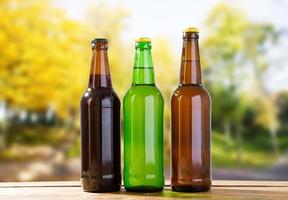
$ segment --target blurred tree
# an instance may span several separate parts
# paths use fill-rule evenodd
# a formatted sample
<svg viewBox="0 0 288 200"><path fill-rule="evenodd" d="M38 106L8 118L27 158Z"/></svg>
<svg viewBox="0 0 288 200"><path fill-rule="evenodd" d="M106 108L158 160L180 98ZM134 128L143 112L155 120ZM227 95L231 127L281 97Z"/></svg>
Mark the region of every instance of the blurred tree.
<svg viewBox="0 0 288 200"><path fill-rule="evenodd" d="M156 83L159 87L164 98L164 127L165 127L164 131L165 137L164 136L165 142L165 155L170 155L170 115L171 117L170 108L170 99L174 89L176 88L179 81L180 69L180 63L177 63L177 59L175 57L170 41L166 37L162 36L157 36L152 42L152 50L154 67L156 79ZM165 162L166 166L169 166L170 156L165 156Z"/></svg>
<svg viewBox="0 0 288 200"><path fill-rule="evenodd" d="M14 0L5 1L1 0L0 15L0 44L2 48L0 50L0 88L1 92L0 97L1 101L6 102L7 106L31 111L43 111L52 106L56 108L55 110L59 116L64 117L70 114L71 108L75 109L78 105L79 98L85 83L85 77L86 75L82 69L86 64L87 43L85 37L85 28L79 24L66 18L64 14L58 9L52 6L48 0L41 1L26 0L28 1Z"/></svg>
<svg viewBox="0 0 288 200"><path fill-rule="evenodd" d="M98 4L89 7L87 14L87 18L86 22L94 34L94 37L107 37L109 40L109 51L110 67L113 80L113 86L121 98L122 99L132 80L132 71L134 59L134 42L126 42L125 35L122 34L126 27L125 22L126 18L129 16L129 12L119 4L112 6L107 5L105 1L101 0ZM178 74L179 64L176 64L176 60L169 40L163 36L159 36L152 40L152 50L155 68L156 82L159 86L166 102L164 110L165 116L165 143L167 144L165 150L166 155L169 155L170 147L169 149L170 137L169 138L170 131L170 103L170 96L178 81L178 76L173 76L170 74ZM168 156L165 156L167 165L169 163Z"/></svg>
<svg viewBox="0 0 288 200"><path fill-rule="evenodd" d="M220 117L227 139L231 138L232 131L232 127L235 127L233 132L238 142L238 158L241 158L241 147L243 124L243 118L246 112L245 109L249 101L261 100L271 104L271 100L267 97L267 93L264 82L262 78L266 71L268 64L266 52L270 45L278 37L271 25L254 23L248 20L245 13L239 9L225 3L221 3L213 8L206 21L206 25L208 29L209 35L204 42L204 54L205 62L210 68L208 74L211 86L215 88L219 88L226 93L218 98L213 98L214 102L213 115ZM260 109L258 115L260 120L264 115L270 116L263 121L259 120L259 122L270 130L272 141L275 141L275 123L276 116L274 111L270 109ZM277 142L271 142L276 152L277 150ZM246 99L242 98L244 93L249 93ZM221 109L214 107L221 105Z"/></svg>
<svg viewBox="0 0 288 200"><path fill-rule="evenodd" d="M127 15L127 11L119 7L111 7L102 1L95 7L90 7L89 18L85 22L77 21L67 18L60 8L54 7L50 0L39 1L29 0L25 1L17 0L6 1L0 0L0 44L2 47L0 50L0 101L5 102L7 109L40 113L44 113L48 110L53 110L58 117L62 118L67 125L67 132L73 131L75 124L79 126L78 114L79 100L88 82L91 56L90 41L95 37L107 37L112 44L109 52L112 75L116 88L124 92L125 87L128 83L127 76L127 69L130 72L132 65L127 65L127 48L122 41L121 32L124 28L123 22Z"/></svg>
<svg viewBox="0 0 288 200"><path fill-rule="evenodd" d="M279 110L278 113L280 123L285 127L288 128L288 123L287 125L288 119L288 93L286 90L284 93L284 91L280 93L279 93L276 99L276 102L278 110Z"/></svg>
<svg viewBox="0 0 288 200"><path fill-rule="evenodd" d="M258 111L257 122L268 129L271 136L271 140L272 144L275 154L279 154L279 143L277 139L277 130L279 126L278 120L277 116L278 116L276 104L276 100L275 96L268 91L266 87L267 80L265 78L266 72L269 64L266 53L278 39L279 35L270 24L250 24L250 25L245 33L246 42L244 52L249 61L253 71L254 83L254 97L257 104Z"/></svg>
<svg viewBox="0 0 288 200"><path fill-rule="evenodd" d="M206 64L211 67L209 76L213 76L208 79L213 82L214 88L223 88L216 90L221 92L221 96L217 95L215 100L212 92L213 106L213 118L217 116L221 119L226 137L226 141L231 141L231 133L233 125L238 118L237 113L239 94L239 89L240 81L244 80L235 74L237 68L242 65L243 59L240 58L243 47L244 40L242 34L248 25L248 22L243 12L237 9L230 7L225 4L218 4L211 12L206 21L209 32L211 32L204 42L204 56ZM218 110L217 108L222 108Z"/></svg>
<svg viewBox="0 0 288 200"><path fill-rule="evenodd" d="M168 99L164 99L168 101L169 103L172 92L175 88L175 86L179 83L180 73L180 62L178 62L178 60L175 56L170 42L169 39L164 36L157 36L152 42L154 43L152 44L153 52L152 50L154 60L153 61L155 68L155 73L157 82L162 90L163 95Z"/></svg>
<svg viewBox="0 0 288 200"><path fill-rule="evenodd" d="M93 4L93 6L89 6L87 10L87 16L85 22L89 28L91 33L90 38L101 37L108 38L109 42L109 59L112 79L114 84L113 85L118 95L122 98L127 89L131 83L130 81L132 77L133 55L133 46L129 46L134 43L127 42L123 37L123 32L126 28L125 21L129 15L129 11L120 4L117 4L112 6L108 5L106 1L100 0L97 4Z"/></svg>
<svg viewBox="0 0 288 200"><path fill-rule="evenodd" d="M80 68L86 65L86 53L88 49L86 43L85 34L87 29L81 25L65 17L61 10L52 6L48 0L41 1L26 0L28 1L14 0L1 0L0 5L0 43L1 47L0 52L0 101L5 102L6 110L33 112L45 113L49 108L53 108L59 117L66 119L71 116L75 118L75 112L78 107L79 100L84 84L85 71ZM7 135L4 130L2 135Z"/></svg>

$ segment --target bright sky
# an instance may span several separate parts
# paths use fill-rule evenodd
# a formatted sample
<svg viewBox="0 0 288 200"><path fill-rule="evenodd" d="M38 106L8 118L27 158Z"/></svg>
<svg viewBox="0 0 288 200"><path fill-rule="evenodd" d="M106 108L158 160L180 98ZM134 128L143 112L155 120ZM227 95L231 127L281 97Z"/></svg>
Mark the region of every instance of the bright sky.
<svg viewBox="0 0 288 200"><path fill-rule="evenodd" d="M205 36L205 30L203 24L207 15L213 6L223 1L220 0L203 0L199 1L193 0L147 0L143 1L131 0L106 0L110 4L120 4L130 12L130 16L127 22L127 29L124 34L127 39L132 41L141 36L147 36L153 38L162 35L169 38L178 55L180 55L180 53L182 42L181 33L183 29L188 26L196 26L200 28L200 36ZM288 0L229 0L229 4L235 4L245 10L251 20L259 22L269 22L274 24L279 29L286 31L286 38L282 42L286 51L288 50ZM288 89L288 61L288 57L284 56L279 53L275 53L275 55L272 54L273 59L281 60L282 64L286 66L286 68L282 66L276 71L270 70L266 77L272 83L266 86L272 90ZM58 0L57 3L67 11L68 15L73 18L81 20L85 15L84 13L87 7L97 3L97 0Z"/></svg>

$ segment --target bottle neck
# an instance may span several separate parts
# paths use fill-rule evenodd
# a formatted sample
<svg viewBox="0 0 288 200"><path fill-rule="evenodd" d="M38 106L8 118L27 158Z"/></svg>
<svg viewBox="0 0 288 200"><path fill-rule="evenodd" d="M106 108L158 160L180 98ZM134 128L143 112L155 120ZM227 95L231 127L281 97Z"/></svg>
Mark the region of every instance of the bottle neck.
<svg viewBox="0 0 288 200"><path fill-rule="evenodd" d="M136 52L134 64L133 73L133 77L132 84L135 85L140 84L144 84L153 85L155 82L154 78L154 74L153 63L151 53L151 45L150 43L145 45L140 43L137 48L137 43L136 46Z"/></svg>
<svg viewBox="0 0 288 200"><path fill-rule="evenodd" d="M182 56L181 67L180 79L180 83L184 85L201 85L201 72L200 59L199 52L198 37L198 33L184 33L183 42Z"/></svg>
<svg viewBox="0 0 288 200"><path fill-rule="evenodd" d="M101 48L93 49L93 51L91 64L91 68L89 82L89 87L95 88L96 87L112 87L110 74L109 67L108 56L107 52L107 48L103 48L99 47Z"/></svg>

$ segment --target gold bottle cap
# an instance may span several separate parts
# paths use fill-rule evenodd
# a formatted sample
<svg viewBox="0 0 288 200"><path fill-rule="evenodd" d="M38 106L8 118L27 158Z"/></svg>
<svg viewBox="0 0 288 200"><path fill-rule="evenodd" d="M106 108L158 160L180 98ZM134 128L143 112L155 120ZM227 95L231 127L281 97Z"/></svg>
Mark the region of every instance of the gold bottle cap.
<svg viewBox="0 0 288 200"><path fill-rule="evenodd" d="M199 29L195 27L189 27L185 29L184 28L183 32L195 32L199 33Z"/></svg>
<svg viewBox="0 0 288 200"><path fill-rule="evenodd" d="M151 39L146 37L142 37L144 38L139 38L135 41L138 42L151 42Z"/></svg>

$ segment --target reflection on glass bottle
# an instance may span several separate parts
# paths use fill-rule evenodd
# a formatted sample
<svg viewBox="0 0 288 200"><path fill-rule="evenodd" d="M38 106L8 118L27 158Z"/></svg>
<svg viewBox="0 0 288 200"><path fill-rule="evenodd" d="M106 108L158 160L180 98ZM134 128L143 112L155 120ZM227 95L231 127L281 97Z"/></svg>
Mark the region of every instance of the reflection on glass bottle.
<svg viewBox="0 0 288 200"><path fill-rule="evenodd" d="M172 166L171 173L172 171L171 185L173 190L178 191L206 191L210 190L211 184L211 173L210 140L211 125L210 112L210 95L201 83L201 72L199 55L198 36L198 30L194 28L189 28L184 31L180 79L180 84L172 96L171 103L171 144Z"/></svg>
<svg viewBox="0 0 288 200"><path fill-rule="evenodd" d="M163 190L164 182L163 133L163 98L159 90L155 85L154 76L154 72L151 53L151 41L147 38L141 38L136 41L136 50L135 61L133 71L133 79L132 86L125 95L123 104L124 108L124 186L127 191L150 192L159 191Z"/></svg>
<svg viewBox="0 0 288 200"><path fill-rule="evenodd" d="M120 101L117 95L112 88L107 52L108 46L108 40L101 38L99 38L92 41L92 48L93 52L89 84L87 89L81 99L81 181L83 190L89 192L106 192L119 190L121 185L121 176L120 143Z"/></svg>

